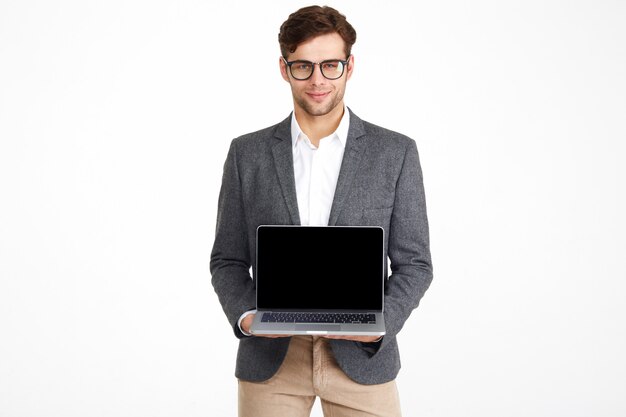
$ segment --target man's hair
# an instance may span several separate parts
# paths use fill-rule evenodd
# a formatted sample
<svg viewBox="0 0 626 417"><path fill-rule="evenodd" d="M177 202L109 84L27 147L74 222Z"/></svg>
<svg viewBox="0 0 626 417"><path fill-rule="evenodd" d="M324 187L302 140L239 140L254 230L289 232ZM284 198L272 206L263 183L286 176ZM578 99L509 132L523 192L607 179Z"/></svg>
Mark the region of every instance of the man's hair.
<svg viewBox="0 0 626 417"><path fill-rule="evenodd" d="M302 8L291 14L285 22L281 25L278 39L282 55L286 59L289 54L295 52L298 45L308 40L318 36L333 33L338 33L344 41L345 47L346 59L351 53L351 48L356 40L356 32L352 26L347 22L346 17L333 8L328 6L311 6Z"/></svg>

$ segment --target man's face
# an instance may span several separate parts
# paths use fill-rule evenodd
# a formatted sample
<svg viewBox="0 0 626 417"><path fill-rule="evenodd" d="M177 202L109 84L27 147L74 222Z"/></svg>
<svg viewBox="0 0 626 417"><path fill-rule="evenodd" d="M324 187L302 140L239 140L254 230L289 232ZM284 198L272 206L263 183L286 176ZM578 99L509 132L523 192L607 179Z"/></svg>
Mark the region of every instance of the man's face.
<svg viewBox="0 0 626 417"><path fill-rule="evenodd" d="M281 75L290 84L294 101L294 105L311 116L322 116L328 114L339 105L343 106L343 99L347 81L351 76L353 68L353 57L351 56L342 76L335 80L329 80L322 75L319 66L315 65L314 71L310 78L303 80L297 80L292 77L286 64L280 59ZM345 60L344 41L338 33L331 33L313 38L298 45L294 53L289 54L287 61L303 60L317 62L333 59Z"/></svg>

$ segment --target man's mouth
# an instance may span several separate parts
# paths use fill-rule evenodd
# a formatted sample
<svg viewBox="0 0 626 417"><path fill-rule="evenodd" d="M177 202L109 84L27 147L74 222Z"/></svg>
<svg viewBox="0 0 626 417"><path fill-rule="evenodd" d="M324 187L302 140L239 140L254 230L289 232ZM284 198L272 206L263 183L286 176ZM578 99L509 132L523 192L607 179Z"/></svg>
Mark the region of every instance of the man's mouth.
<svg viewBox="0 0 626 417"><path fill-rule="evenodd" d="M330 93L331 92L307 92L306 94L310 97L315 101L320 102L324 100Z"/></svg>

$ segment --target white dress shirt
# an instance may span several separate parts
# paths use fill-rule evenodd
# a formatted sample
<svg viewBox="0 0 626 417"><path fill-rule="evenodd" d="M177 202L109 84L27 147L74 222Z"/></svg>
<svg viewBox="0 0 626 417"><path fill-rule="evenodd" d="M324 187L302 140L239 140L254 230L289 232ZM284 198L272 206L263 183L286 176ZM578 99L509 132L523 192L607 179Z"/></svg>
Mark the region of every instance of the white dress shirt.
<svg viewBox="0 0 626 417"><path fill-rule="evenodd" d="M317 148L312 143L300 128L295 117L296 112L292 113L291 129L294 173L298 207L301 225L320 226L327 226L346 144L349 126L349 110L344 106L344 112L341 120L335 132L328 136L321 139ZM250 310L241 315L238 321L238 328L247 336L252 336L241 328L241 321L250 314L256 314L257 310Z"/></svg>
<svg viewBox="0 0 626 417"><path fill-rule="evenodd" d="M301 225L322 226L328 226L329 217L346 144L349 125L349 112L344 107L344 113L337 130L330 135L320 139L318 148L314 146L306 135L300 128L294 114L292 114L291 129L294 173L298 207Z"/></svg>

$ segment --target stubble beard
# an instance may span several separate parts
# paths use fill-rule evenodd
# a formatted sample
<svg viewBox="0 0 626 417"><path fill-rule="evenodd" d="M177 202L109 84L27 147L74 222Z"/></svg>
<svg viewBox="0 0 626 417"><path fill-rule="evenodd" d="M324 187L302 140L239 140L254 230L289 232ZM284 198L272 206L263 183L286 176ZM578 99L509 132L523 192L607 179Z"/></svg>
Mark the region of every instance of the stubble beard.
<svg viewBox="0 0 626 417"><path fill-rule="evenodd" d="M339 103L343 100L344 94L344 90L343 88L335 90L334 94L329 102L325 105L320 107L307 101L304 97L294 95L294 100L302 110L311 116L323 116L329 114L332 110L336 108Z"/></svg>

